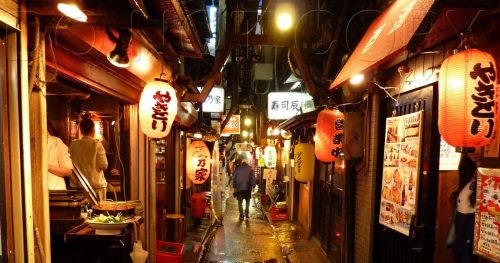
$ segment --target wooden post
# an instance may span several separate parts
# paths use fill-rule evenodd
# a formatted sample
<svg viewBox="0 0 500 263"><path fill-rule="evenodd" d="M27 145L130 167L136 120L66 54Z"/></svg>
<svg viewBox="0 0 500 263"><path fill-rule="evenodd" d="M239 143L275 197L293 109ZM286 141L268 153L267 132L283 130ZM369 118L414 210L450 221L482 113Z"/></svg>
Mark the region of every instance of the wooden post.
<svg viewBox="0 0 500 263"><path fill-rule="evenodd" d="M46 109L45 58L45 34L41 34L38 46L32 61L34 68L37 63L38 70L35 72L37 78L29 93L30 129L30 140L32 180L33 227L35 234L35 262L51 262L50 245L50 229L48 199L48 188L47 175L48 171L47 144L47 122Z"/></svg>

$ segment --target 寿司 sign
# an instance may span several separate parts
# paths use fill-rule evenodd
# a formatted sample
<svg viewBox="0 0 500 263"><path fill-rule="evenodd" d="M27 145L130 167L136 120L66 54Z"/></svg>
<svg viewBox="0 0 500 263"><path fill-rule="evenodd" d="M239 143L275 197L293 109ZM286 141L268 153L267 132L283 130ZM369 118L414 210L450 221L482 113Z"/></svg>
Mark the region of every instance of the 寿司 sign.
<svg viewBox="0 0 500 263"><path fill-rule="evenodd" d="M220 87L213 87L211 91L202 105L203 112L223 112L224 110L224 88Z"/></svg>
<svg viewBox="0 0 500 263"><path fill-rule="evenodd" d="M314 108L311 97L307 94L298 92L270 92L268 95L268 109L267 111L269 119L278 120L284 119L288 119L306 112L310 111L311 105L312 103L312 108Z"/></svg>
<svg viewBox="0 0 500 263"><path fill-rule="evenodd" d="M240 115L232 115L224 128L221 132L221 135L238 134L240 133ZM226 117L226 115L222 115L222 121L224 121Z"/></svg>

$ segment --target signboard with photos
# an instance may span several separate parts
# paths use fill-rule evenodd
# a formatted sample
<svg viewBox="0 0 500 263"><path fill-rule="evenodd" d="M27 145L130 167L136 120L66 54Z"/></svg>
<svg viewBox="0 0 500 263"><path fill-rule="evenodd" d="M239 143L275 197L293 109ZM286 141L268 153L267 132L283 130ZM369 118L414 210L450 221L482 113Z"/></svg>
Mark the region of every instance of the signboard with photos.
<svg viewBox="0 0 500 263"><path fill-rule="evenodd" d="M495 262L500 262L500 169L494 169L478 168L477 179L476 208L475 216L474 239L474 253L487 258Z"/></svg>
<svg viewBox="0 0 500 263"><path fill-rule="evenodd" d="M422 122L423 110L413 113L396 117L391 117L386 119L386 124L382 184L379 223L408 236L412 217L416 214L417 204L421 149L422 133Z"/></svg>

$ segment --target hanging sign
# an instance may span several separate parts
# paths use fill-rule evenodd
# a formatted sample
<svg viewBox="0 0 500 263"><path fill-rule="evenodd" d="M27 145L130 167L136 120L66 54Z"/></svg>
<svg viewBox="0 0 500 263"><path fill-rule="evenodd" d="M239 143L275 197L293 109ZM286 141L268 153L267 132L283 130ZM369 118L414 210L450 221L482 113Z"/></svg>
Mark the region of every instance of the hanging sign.
<svg viewBox="0 0 500 263"><path fill-rule="evenodd" d="M326 108L318 114L316 125L315 154L316 158L322 162L328 163L334 161L340 155L341 151L342 144L344 136L344 114L337 109Z"/></svg>
<svg viewBox="0 0 500 263"><path fill-rule="evenodd" d="M191 181L195 184L203 184L207 180L210 175L211 164L210 163L211 157L209 149L203 141L193 141L188 147L186 155L187 159L186 164L186 171L187 175Z"/></svg>
<svg viewBox="0 0 500 263"><path fill-rule="evenodd" d="M490 54L477 49L466 49L445 59L441 66L439 76L439 100L438 121L439 131L444 140L449 144L456 147L477 147L489 144L493 139L497 124L496 109L498 101L495 60Z"/></svg>
<svg viewBox="0 0 500 263"><path fill-rule="evenodd" d="M156 80L156 81L148 83L144 88L139 103L139 112L140 126L143 133L152 138L161 138L168 135L177 113L177 100L176 91L166 82Z"/></svg>
<svg viewBox="0 0 500 263"><path fill-rule="evenodd" d="M494 169L478 168L477 179L476 210L475 217L474 240L474 253L485 257L494 262L500 262L500 204L499 200L500 194L500 169Z"/></svg>
<svg viewBox="0 0 500 263"><path fill-rule="evenodd" d="M213 87L206 99L203 103L202 106L203 112L224 112L224 88L220 87ZM201 91L201 87L197 88Z"/></svg>
<svg viewBox="0 0 500 263"><path fill-rule="evenodd" d="M409 236L410 224L412 217L416 214L418 191L418 185L420 169L422 122L423 111L417 112L397 117L391 117L386 119L385 143L384 150L383 172L379 221L380 223L405 235Z"/></svg>
<svg viewBox="0 0 500 263"><path fill-rule="evenodd" d="M268 95L268 108L267 112L268 114L268 118L272 120L277 120L288 119L301 114L302 112L303 94L299 92L270 92Z"/></svg>
<svg viewBox="0 0 500 263"><path fill-rule="evenodd" d="M277 157L277 152L275 147L273 146L266 146L264 150L265 167L272 168L276 167Z"/></svg>
<svg viewBox="0 0 500 263"><path fill-rule="evenodd" d="M276 180L277 170L275 169L263 169L263 177L266 181L266 189L273 189L272 187L273 185L273 181Z"/></svg>
<svg viewBox="0 0 500 263"><path fill-rule="evenodd" d="M221 136L227 136L233 134L240 134L240 115L232 115L221 133ZM225 120L226 116L227 115L222 115L222 122Z"/></svg>
<svg viewBox="0 0 500 263"><path fill-rule="evenodd" d="M298 143L294 148L294 175L296 180L300 182L307 182L313 179L314 173L314 165L315 161L314 152L314 145L307 143Z"/></svg>

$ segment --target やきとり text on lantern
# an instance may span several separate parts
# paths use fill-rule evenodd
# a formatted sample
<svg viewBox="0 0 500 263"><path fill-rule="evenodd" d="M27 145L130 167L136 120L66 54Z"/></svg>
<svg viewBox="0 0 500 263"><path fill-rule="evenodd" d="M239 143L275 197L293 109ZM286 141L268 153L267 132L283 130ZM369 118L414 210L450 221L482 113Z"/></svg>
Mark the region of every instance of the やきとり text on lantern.
<svg viewBox="0 0 500 263"><path fill-rule="evenodd" d="M210 176L211 166L210 159L211 161L211 155L209 149L203 141L193 141L189 146L187 150L186 171L188 178L195 184L203 184L208 178Z"/></svg>
<svg viewBox="0 0 500 263"><path fill-rule="evenodd" d="M335 161L340 154L344 135L344 114L337 109L330 108L326 108L319 113L317 118L316 127L315 150L315 154L316 158L322 162L328 163Z"/></svg>
<svg viewBox="0 0 500 263"><path fill-rule="evenodd" d="M498 104L498 87L496 83L497 72L494 58L489 54L483 51L476 49L467 49L446 58L442 63L439 76L439 114L438 119L439 131L444 140L450 145L457 147L477 147L487 145L492 141L497 124L496 115Z"/></svg>
<svg viewBox="0 0 500 263"><path fill-rule="evenodd" d="M145 86L140 99L139 106L139 110L140 126L143 133L152 138L161 138L167 136L169 133L177 113L178 102L175 89L165 82L160 80L156 80L153 82L149 83Z"/></svg>

